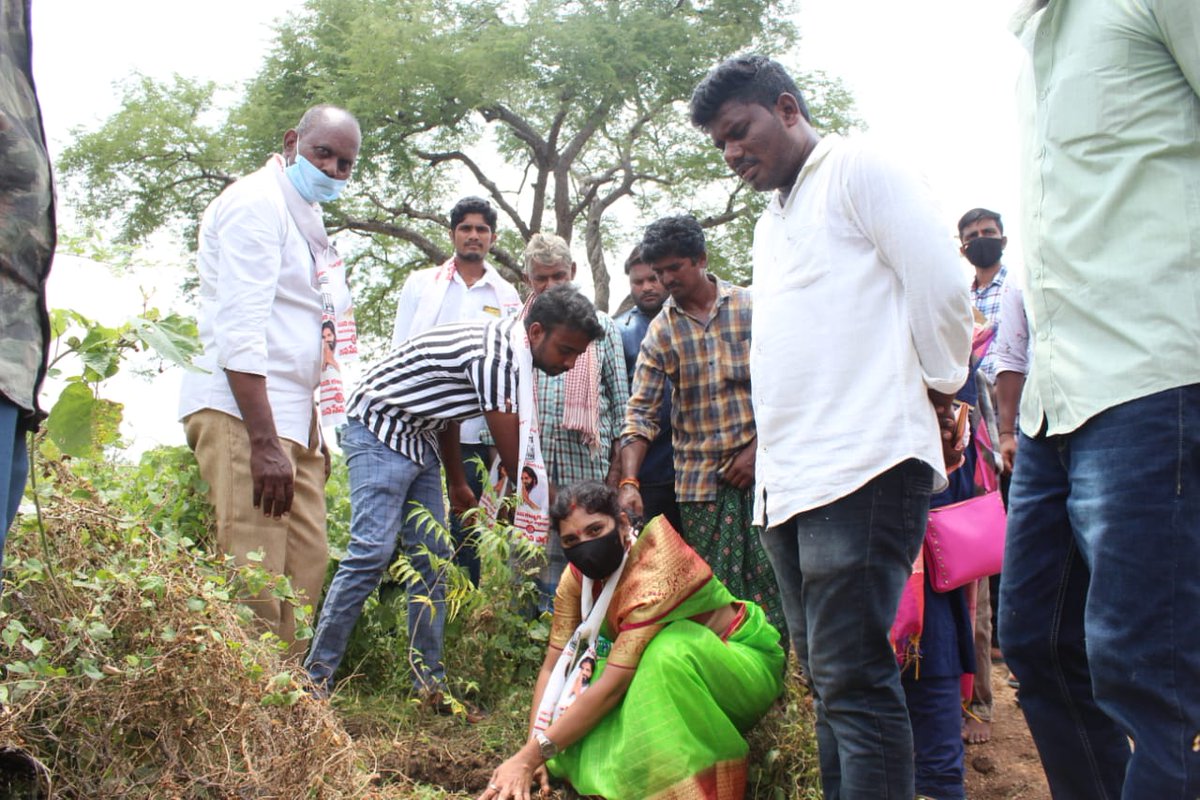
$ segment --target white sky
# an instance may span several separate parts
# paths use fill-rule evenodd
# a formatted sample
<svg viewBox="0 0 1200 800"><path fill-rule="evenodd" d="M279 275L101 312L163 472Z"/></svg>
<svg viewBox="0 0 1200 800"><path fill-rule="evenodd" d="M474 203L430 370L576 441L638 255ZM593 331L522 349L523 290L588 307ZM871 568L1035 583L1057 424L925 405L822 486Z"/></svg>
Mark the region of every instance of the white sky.
<svg viewBox="0 0 1200 800"><path fill-rule="evenodd" d="M858 116L866 122L871 136L927 176L950 230L963 211L978 205L1003 213L1013 258L1020 252L1017 206L1017 138L1014 91L1021 51L1006 27L1018 0L923 0L917 4L887 0L799 0L797 20L803 38L792 62L842 78L856 99ZM208 0L204 4L148 0L38 0L33 5L35 78L53 155L70 142L72 127L94 127L117 109L118 90L113 85L137 71L160 79L175 73L232 85L253 76L272 42L272 23L302 6L299 0ZM89 262L63 256L56 260L49 291L51 307L72 307L112 325L141 310L143 290L150 292L159 307L178 305L176 270L147 267L117 277ZM174 417L178 377L170 371L150 384L131 377L116 380L105 395L126 404L124 432L137 452L160 443L183 443L182 432ZM627 245L610 254L609 264L620 264ZM614 303L624 294L624 286L613 286Z"/></svg>

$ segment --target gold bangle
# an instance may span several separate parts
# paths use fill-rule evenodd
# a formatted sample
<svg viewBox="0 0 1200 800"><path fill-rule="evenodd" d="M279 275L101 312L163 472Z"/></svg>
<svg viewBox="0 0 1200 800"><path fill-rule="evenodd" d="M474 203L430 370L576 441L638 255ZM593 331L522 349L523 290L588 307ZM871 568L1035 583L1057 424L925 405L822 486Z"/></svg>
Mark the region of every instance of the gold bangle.
<svg viewBox="0 0 1200 800"><path fill-rule="evenodd" d="M633 486L636 489L640 490L640 481L636 478L624 478L618 483L618 488L622 488L627 485Z"/></svg>

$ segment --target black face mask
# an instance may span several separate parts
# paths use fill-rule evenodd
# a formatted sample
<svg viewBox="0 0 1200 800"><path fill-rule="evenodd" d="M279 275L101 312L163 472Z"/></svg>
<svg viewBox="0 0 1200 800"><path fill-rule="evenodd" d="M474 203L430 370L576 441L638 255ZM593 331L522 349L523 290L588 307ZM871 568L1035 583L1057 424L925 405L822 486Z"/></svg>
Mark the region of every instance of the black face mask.
<svg viewBox="0 0 1200 800"><path fill-rule="evenodd" d="M564 549L564 554L569 563L577 567L584 575L593 580L601 580L611 575L620 565L625 552L622 542L618 525L609 533L588 541L577 544L569 549Z"/></svg>
<svg viewBox="0 0 1200 800"><path fill-rule="evenodd" d="M1002 238L985 237L981 236L968 243L965 247L965 255L969 262L977 268L985 268L993 266L999 262L1004 248L1004 242Z"/></svg>

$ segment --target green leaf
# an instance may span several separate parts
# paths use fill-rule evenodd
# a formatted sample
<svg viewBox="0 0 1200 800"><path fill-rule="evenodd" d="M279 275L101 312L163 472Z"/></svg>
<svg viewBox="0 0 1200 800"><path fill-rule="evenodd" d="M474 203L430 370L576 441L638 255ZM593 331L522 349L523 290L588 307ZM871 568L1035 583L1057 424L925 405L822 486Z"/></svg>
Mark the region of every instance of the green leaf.
<svg viewBox="0 0 1200 800"><path fill-rule="evenodd" d="M46 640L44 638L32 639L34 640L24 639L21 643L23 647L36 657L36 656L40 655L46 644Z"/></svg>
<svg viewBox="0 0 1200 800"><path fill-rule="evenodd" d="M71 383L64 389L51 411L47 420L47 432L56 445L65 453L74 457L87 458L93 454L93 442L92 429L97 402L90 388L82 383Z"/></svg>
<svg viewBox="0 0 1200 800"><path fill-rule="evenodd" d="M95 621L87 626L87 635L94 640L102 641L112 639L113 635L111 629L104 623L99 621Z"/></svg>
<svg viewBox="0 0 1200 800"><path fill-rule="evenodd" d="M137 336L161 357L170 362L193 372L208 372L193 364L191 359L201 351L196 331L195 323L187 318L172 315L160 321L137 317L132 322Z"/></svg>

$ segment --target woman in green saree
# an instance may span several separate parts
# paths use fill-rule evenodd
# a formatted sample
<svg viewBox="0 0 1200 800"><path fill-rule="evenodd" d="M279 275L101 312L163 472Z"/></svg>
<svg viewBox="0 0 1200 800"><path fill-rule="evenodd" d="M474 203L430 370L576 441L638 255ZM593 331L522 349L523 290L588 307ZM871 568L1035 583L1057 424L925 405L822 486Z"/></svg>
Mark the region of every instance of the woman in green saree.
<svg viewBox="0 0 1200 800"><path fill-rule="evenodd" d="M550 774L569 781L579 794L615 800L669 800L698 799L741 800L745 792L747 745L742 734L760 719L781 691L785 656L778 635L759 606L735 599L662 516L653 520L635 537L627 517L617 506L616 493L602 483L588 481L560 489L550 511L551 525L561 540L569 564L558 586L548 651L535 686L528 743L495 770L481 800L527 799L534 783L547 793Z"/></svg>

